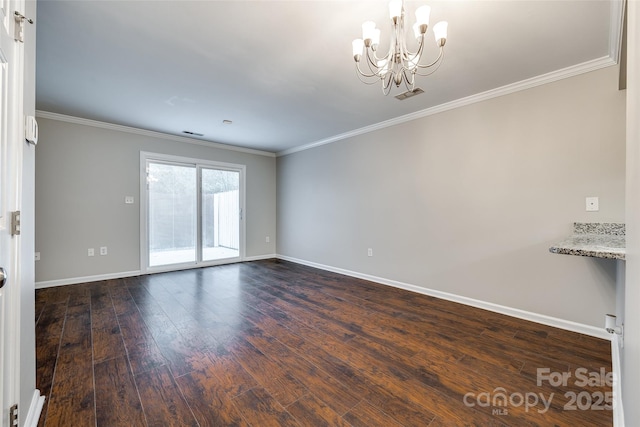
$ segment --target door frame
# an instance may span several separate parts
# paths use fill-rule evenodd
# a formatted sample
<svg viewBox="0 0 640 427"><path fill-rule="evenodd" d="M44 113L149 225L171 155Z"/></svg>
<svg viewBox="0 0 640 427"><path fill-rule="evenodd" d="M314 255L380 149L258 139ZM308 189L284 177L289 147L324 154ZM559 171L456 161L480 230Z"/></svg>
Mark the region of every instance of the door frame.
<svg viewBox="0 0 640 427"><path fill-rule="evenodd" d="M140 151L140 270L142 274L148 274L196 268L239 262L245 260L246 242L246 165L229 163L197 158L194 158L150 152ZM167 266L149 267L149 257L148 244L149 240L148 223L148 210L149 204L147 186L147 164L154 161L195 166L197 170L204 168L222 169L238 171L240 175L239 184L240 196L239 247L239 256L220 260L206 261L199 261L200 255L195 263L181 264L174 264ZM197 208L198 216L197 220L199 233L201 228L200 224L202 215L200 202L202 194L198 194L198 203ZM197 235L197 254L201 253L200 243L202 237ZM201 182L197 182L198 193L200 193ZM198 181L201 176L198 172Z"/></svg>
<svg viewBox="0 0 640 427"><path fill-rule="evenodd" d="M21 199L23 170L24 128L24 46L13 38L15 24L14 12L25 12L25 4L23 0L2 0L0 4L1 8L0 17L2 21L0 31L6 31L8 44L5 58L8 62L0 64L7 76L0 83L1 90L6 92L6 103L3 95L0 100L4 105L0 106L0 110L5 109L6 115L5 130L0 123L0 132L7 132L1 136L0 152L0 220L1 246L2 255L1 262L7 273L7 282L0 292L0 380L0 401L2 418L0 425L4 426L8 419L9 407L20 402L20 373L21 365L20 361L21 299L21 240L19 235L11 236L11 212L21 211L22 204ZM20 415L19 424L23 421ZM25 411L26 407L19 410Z"/></svg>

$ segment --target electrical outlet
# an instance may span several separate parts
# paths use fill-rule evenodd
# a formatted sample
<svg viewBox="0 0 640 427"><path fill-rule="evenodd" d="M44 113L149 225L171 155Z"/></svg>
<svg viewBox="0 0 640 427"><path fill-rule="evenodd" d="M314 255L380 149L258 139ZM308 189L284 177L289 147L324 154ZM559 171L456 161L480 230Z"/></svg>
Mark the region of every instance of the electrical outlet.
<svg viewBox="0 0 640 427"><path fill-rule="evenodd" d="M267 235L265 239L266 243L270 243L270 237L268 236Z"/></svg>
<svg viewBox="0 0 640 427"><path fill-rule="evenodd" d="M371 257L373 256L373 252L372 248L368 248L367 253L368 256Z"/></svg>
<svg viewBox="0 0 640 427"><path fill-rule="evenodd" d="M89 257L93 257L95 255L94 248L89 248L88 251L88 255Z"/></svg>
<svg viewBox="0 0 640 427"><path fill-rule="evenodd" d="M134 202L134 197L132 196L126 196L125 199L125 204L133 204Z"/></svg>
<svg viewBox="0 0 640 427"><path fill-rule="evenodd" d="M41 258L40 252L35 252L34 259L35 261L39 261Z"/></svg>
<svg viewBox="0 0 640 427"><path fill-rule="evenodd" d="M107 247L100 247L100 255L107 255L108 251L107 252Z"/></svg>

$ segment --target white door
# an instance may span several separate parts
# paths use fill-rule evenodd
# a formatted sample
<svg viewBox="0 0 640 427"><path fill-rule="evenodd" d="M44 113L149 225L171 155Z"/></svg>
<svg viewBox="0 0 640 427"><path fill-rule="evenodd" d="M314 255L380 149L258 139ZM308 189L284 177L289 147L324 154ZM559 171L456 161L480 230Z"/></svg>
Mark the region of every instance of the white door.
<svg viewBox="0 0 640 427"><path fill-rule="evenodd" d="M24 142L23 105L23 75L24 61L22 44L14 39L16 22L14 17L15 11L24 12L24 4L23 0L0 0L0 168L0 266L5 274L4 284L0 290L0 391L1 417L0 427L9 426L9 408L19 401L19 330L20 308L19 289L20 241L19 236L12 236L12 212L20 210L20 198L22 167L22 151Z"/></svg>

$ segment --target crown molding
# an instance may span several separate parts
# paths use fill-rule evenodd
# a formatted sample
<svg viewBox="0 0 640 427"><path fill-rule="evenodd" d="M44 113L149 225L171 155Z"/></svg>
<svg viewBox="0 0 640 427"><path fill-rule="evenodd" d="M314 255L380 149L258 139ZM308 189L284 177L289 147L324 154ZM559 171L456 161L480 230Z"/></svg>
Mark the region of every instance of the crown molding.
<svg viewBox="0 0 640 427"><path fill-rule="evenodd" d="M281 151L275 154L279 157L310 149L342 140L411 121L450 110L510 94L557 81L611 66L617 65L611 56L605 56L600 58L551 72L518 82L449 102L375 124L357 129L304 145Z"/></svg>
<svg viewBox="0 0 640 427"><path fill-rule="evenodd" d="M625 0L612 0L610 4L610 22L609 29L610 27L609 42L609 55L616 64L619 62L621 53L623 32L624 20Z"/></svg>
<svg viewBox="0 0 640 427"><path fill-rule="evenodd" d="M403 116L340 134L311 143L281 151L275 154L278 157L310 149L392 126L464 106L513 93L596 70L618 64L621 51L623 31L625 0L611 0L610 5L610 15L609 54L606 56L511 84L436 106Z"/></svg>
<svg viewBox="0 0 640 427"><path fill-rule="evenodd" d="M270 157L275 157L276 153L259 150L241 147L218 143L200 140L153 131L115 124L49 112L40 110L36 110L36 117L82 125L104 129L113 130L133 134L172 141L192 144L211 148L215 148L252 154Z"/></svg>
<svg viewBox="0 0 640 427"><path fill-rule="evenodd" d="M285 150L276 153L195 139L131 127L92 120L45 111L37 110L36 115L43 118L100 128L114 130L145 136L209 147L270 157L280 157L328 144L425 117L531 88L618 64L621 50L625 0L610 0L610 12L609 54L606 56L528 79L432 107L409 114L367 126L303 145Z"/></svg>

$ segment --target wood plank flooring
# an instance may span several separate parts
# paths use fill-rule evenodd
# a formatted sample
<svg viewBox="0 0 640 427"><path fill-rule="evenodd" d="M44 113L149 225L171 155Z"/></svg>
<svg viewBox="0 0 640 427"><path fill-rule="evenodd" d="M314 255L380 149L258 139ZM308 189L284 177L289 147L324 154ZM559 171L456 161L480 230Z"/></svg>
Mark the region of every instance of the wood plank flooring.
<svg viewBox="0 0 640 427"><path fill-rule="evenodd" d="M612 412L604 407L612 388L596 373L611 371L609 342L449 302L279 260L268 260L38 290L36 294L37 386L47 398L38 426L368 426L612 426ZM548 369L546 378L538 375L538 368ZM571 375L560 382L562 373Z"/></svg>

